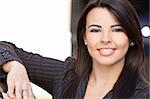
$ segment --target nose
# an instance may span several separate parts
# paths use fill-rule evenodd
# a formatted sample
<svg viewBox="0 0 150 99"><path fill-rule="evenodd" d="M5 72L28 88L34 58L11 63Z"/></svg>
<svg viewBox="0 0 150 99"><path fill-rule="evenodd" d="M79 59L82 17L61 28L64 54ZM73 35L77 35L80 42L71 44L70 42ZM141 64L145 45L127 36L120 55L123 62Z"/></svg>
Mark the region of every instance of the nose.
<svg viewBox="0 0 150 99"><path fill-rule="evenodd" d="M112 42L110 33L106 32L108 33L102 33L100 40L100 43L107 44Z"/></svg>

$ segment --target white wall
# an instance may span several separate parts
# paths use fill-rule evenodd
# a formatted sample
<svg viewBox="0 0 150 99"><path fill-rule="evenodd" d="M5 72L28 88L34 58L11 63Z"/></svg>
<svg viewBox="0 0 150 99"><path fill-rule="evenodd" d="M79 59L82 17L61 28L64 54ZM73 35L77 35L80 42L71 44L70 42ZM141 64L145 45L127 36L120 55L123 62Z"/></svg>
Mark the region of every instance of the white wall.
<svg viewBox="0 0 150 99"><path fill-rule="evenodd" d="M71 4L71 0L0 0L0 41L10 41L16 44L17 46L22 48L30 52L38 53L44 56L55 58L62 60L64 60L66 57L71 55L71 42L70 23L70 18Z"/></svg>

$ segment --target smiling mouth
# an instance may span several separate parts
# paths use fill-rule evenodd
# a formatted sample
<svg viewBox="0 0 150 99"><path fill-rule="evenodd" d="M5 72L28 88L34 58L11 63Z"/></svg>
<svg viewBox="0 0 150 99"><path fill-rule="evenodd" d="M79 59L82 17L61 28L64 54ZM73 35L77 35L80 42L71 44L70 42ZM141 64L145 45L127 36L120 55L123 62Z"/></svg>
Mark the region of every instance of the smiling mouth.
<svg viewBox="0 0 150 99"><path fill-rule="evenodd" d="M112 55L115 51L117 49L113 48L102 48L98 49L98 50L100 54L100 55L104 56L108 56Z"/></svg>

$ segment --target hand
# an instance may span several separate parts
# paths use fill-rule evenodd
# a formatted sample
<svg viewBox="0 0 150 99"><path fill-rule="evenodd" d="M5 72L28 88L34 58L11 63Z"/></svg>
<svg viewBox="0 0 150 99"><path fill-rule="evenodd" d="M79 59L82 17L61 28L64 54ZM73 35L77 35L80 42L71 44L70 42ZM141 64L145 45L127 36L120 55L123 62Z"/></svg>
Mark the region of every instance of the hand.
<svg viewBox="0 0 150 99"><path fill-rule="evenodd" d="M34 99L34 97L30 83L27 73L26 69L25 68L22 64L17 61L11 61L3 65L3 69L7 72L8 72L7 78L8 92L7 92L9 97L13 99ZM14 98L15 97L17 98Z"/></svg>
<svg viewBox="0 0 150 99"><path fill-rule="evenodd" d="M10 98L8 94L6 93L2 93L2 97L4 97L2 99L16 99L15 95L13 98Z"/></svg>

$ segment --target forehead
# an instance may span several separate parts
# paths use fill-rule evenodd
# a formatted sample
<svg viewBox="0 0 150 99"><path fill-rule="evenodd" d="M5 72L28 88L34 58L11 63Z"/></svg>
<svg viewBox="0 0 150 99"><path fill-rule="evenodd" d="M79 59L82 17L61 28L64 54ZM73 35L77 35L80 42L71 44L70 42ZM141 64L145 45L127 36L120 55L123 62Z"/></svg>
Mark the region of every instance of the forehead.
<svg viewBox="0 0 150 99"><path fill-rule="evenodd" d="M110 23L114 24L118 24L118 22L115 16L106 8L97 7L95 8L94 8L90 11L89 12L87 15L86 20L87 24L92 23L96 23L94 24L98 23L96 24L101 23L107 23L105 24L109 23L110 25Z"/></svg>

